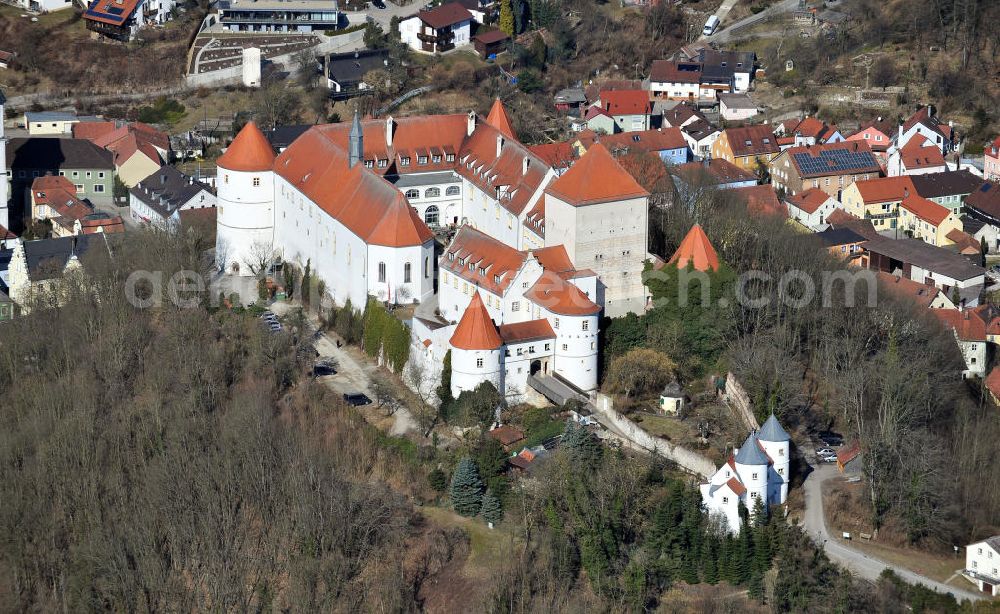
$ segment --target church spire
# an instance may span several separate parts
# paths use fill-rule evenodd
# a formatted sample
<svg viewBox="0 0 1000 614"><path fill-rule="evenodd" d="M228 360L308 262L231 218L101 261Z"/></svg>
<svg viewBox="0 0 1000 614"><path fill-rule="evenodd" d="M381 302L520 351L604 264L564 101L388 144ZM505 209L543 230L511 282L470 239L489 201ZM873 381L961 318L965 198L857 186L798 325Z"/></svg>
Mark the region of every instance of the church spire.
<svg viewBox="0 0 1000 614"><path fill-rule="evenodd" d="M361 124L357 107L354 114L352 125L349 137L349 166L352 168L363 159L363 136Z"/></svg>

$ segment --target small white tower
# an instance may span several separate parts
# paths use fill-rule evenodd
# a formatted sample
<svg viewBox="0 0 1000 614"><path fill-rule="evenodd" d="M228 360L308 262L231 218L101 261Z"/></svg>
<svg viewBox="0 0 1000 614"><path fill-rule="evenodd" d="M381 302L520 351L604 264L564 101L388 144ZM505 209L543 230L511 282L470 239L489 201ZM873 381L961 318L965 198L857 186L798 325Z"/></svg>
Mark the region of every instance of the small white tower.
<svg viewBox="0 0 1000 614"><path fill-rule="evenodd" d="M246 275L258 274L253 270L266 252L273 252L274 202L273 166L275 154L268 140L253 122L249 122L240 132L217 162L217 236L216 255L217 265L227 273Z"/></svg>
<svg viewBox="0 0 1000 614"><path fill-rule="evenodd" d="M768 457L760 445L756 433L751 433L735 455L735 469L747 491L745 496L744 503L752 515L758 498L767 506L767 493L769 464Z"/></svg>
<svg viewBox="0 0 1000 614"><path fill-rule="evenodd" d="M768 499L770 504L783 504L787 499L790 467L790 437L772 413L756 436L772 462L769 473L768 484Z"/></svg>
<svg viewBox="0 0 1000 614"><path fill-rule="evenodd" d="M242 77L244 86L249 87L261 87L262 70L261 49L256 47L243 48L242 57Z"/></svg>
<svg viewBox="0 0 1000 614"><path fill-rule="evenodd" d="M477 289L449 341L452 349L451 362L452 373L451 380L452 395L457 398L463 391L470 391L484 381L490 381L500 393L504 394L501 363L503 342Z"/></svg>

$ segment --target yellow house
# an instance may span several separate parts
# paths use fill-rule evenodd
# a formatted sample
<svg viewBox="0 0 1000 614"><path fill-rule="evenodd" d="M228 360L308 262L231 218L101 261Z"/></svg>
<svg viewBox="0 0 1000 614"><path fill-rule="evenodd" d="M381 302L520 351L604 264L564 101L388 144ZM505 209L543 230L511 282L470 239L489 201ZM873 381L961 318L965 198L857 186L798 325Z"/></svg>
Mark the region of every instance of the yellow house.
<svg viewBox="0 0 1000 614"><path fill-rule="evenodd" d="M118 175L122 182L129 188L133 187L151 175L160 170L161 166L159 157L151 157L153 152L145 152L141 149L137 149L128 156L116 155L115 160Z"/></svg>
<svg viewBox="0 0 1000 614"><path fill-rule="evenodd" d="M902 230L911 233L913 237L935 246L952 245L953 241L946 236L953 230L963 230L963 224L956 214L949 209L911 192L899 205L899 225Z"/></svg>
<svg viewBox="0 0 1000 614"><path fill-rule="evenodd" d="M729 128L723 131L712 146L711 153L712 157L724 159L745 170L755 173L759 164L767 165L781 152L775 136L768 125L758 125L735 128Z"/></svg>
<svg viewBox="0 0 1000 614"><path fill-rule="evenodd" d="M841 196L841 203L845 211L856 217L870 220L877 231L896 229L899 215L899 206L903 199L916 192L909 177L888 177L867 180L855 181L844 190Z"/></svg>

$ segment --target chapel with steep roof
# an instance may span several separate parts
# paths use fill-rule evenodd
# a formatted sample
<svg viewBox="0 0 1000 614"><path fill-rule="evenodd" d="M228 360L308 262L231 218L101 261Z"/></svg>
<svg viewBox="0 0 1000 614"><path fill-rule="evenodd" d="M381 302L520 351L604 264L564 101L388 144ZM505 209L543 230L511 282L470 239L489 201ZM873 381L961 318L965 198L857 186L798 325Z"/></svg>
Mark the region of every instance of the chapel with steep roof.
<svg viewBox="0 0 1000 614"><path fill-rule="evenodd" d="M787 498L790 473L790 436L772 413L760 430L750 433L745 441L714 474L707 483L700 485L702 501L709 514L723 522L730 533L739 533L741 523L740 508L741 504L752 515L759 501L766 507L784 504Z"/></svg>

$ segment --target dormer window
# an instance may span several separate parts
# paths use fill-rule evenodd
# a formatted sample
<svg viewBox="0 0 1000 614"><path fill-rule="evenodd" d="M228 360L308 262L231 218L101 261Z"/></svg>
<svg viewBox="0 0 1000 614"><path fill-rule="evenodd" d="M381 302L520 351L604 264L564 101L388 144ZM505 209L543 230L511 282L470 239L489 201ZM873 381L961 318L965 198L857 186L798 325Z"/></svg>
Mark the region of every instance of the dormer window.
<svg viewBox="0 0 1000 614"><path fill-rule="evenodd" d="M432 156L432 162L436 164L441 162L441 156L436 154Z"/></svg>
<svg viewBox="0 0 1000 614"><path fill-rule="evenodd" d="M496 284L500 284L500 279L501 281L500 275L494 275L494 283Z"/></svg>
<svg viewBox="0 0 1000 614"><path fill-rule="evenodd" d="M454 162L455 160L455 155L453 154L448 154L446 158L448 162Z"/></svg>
<svg viewBox="0 0 1000 614"><path fill-rule="evenodd" d="M406 156L407 157L401 157L400 162L402 166L409 166L410 164L410 157Z"/></svg>
<svg viewBox="0 0 1000 614"><path fill-rule="evenodd" d="M745 143L746 146L750 146L752 145L752 141L750 140L746 140Z"/></svg>
<svg viewBox="0 0 1000 614"><path fill-rule="evenodd" d="M372 160L365 160L364 163L365 168L369 168L370 169L374 167L374 161Z"/></svg>
<svg viewBox="0 0 1000 614"><path fill-rule="evenodd" d="M763 141L764 144L768 144L770 143L770 139L768 138L764 138Z"/></svg>
<svg viewBox="0 0 1000 614"><path fill-rule="evenodd" d="M379 159L378 162L378 166L379 168L383 168L387 167L388 163L388 159Z"/></svg>
<svg viewBox="0 0 1000 614"><path fill-rule="evenodd" d="M455 254L451 252L449 252L448 255L450 261L454 261L455 257Z"/></svg>
<svg viewBox="0 0 1000 614"><path fill-rule="evenodd" d="M428 160L427 156L423 155L425 156L418 156L418 164L423 165L427 164Z"/></svg>

